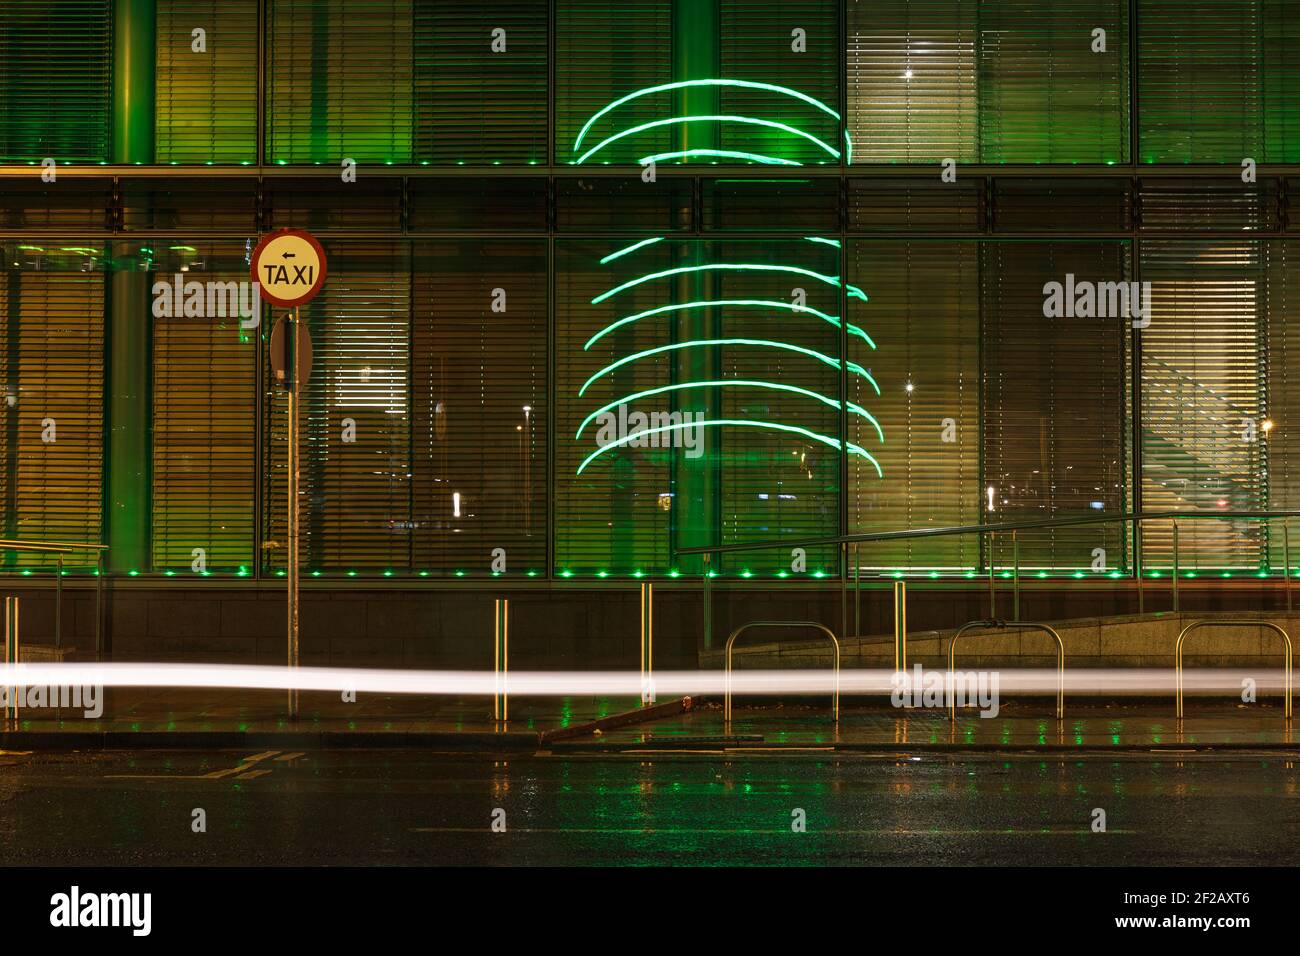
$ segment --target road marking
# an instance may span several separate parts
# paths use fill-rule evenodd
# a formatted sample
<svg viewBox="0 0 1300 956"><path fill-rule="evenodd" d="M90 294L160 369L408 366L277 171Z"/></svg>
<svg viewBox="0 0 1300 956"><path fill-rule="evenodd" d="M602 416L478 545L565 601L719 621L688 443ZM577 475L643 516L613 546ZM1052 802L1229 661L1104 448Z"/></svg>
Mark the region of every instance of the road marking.
<svg viewBox="0 0 1300 956"><path fill-rule="evenodd" d="M104 779L127 779L210 780L221 779L236 774L240 775L239 779L246 779L270 773L270 769L253 772L257 763L277 755L280 751L267 751L240 759L240 763L235 767L218 770L203 774L119 774L105 775Z"/></svg>

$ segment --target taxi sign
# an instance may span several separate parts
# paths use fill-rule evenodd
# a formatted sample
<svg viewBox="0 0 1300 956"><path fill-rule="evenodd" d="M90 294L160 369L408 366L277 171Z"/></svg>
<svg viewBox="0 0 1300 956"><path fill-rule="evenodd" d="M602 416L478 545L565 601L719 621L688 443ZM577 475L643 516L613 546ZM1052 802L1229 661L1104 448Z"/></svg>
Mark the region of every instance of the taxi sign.
<svg viewBox="0 0 1300 956"><path fill-rule="evenodd" d="M293 308L309 301L320 292L326 277L326 255L318 241L309 233L303 230L284 228L264 236L254 250L250 259L250 273L253 281L258 284L262 298L271 304L285 308Z"/></svg>

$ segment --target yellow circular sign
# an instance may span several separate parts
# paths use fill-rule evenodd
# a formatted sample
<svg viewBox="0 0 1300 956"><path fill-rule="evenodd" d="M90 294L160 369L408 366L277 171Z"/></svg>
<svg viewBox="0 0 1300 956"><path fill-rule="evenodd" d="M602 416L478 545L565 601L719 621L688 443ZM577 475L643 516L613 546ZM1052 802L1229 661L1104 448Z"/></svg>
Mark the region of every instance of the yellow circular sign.
<svg viewBox="0 0 1300 956"><path fill-rule="evenodd" d="M326 276L326 256L318 241L304 230L283 229L265 236L254 250L250 260L250 274L259 287L261 297L272 304L287 308L298 306L310 300L320 291Z"/></svg>

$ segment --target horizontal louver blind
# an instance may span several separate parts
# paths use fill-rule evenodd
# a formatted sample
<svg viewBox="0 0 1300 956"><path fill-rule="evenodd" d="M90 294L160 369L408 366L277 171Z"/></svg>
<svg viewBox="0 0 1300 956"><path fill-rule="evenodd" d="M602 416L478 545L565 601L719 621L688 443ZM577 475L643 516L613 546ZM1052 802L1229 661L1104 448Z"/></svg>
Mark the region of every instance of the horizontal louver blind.
<svg viewBox="0 0 1300 956"><path fill-rule="evenodd" d="M404 244L365 245L326 244L331 273L323 291L302 310L311 331L314 355L310 381L303 400L301 420L302 444L301 491L310 508L304 510L301 544L304 570L379 572L410 567L410 273L408 251ZM268 562L283 567L287 401L282 389L268 389L271 428L266 453L272 475L270 513L272 524L267 549Z"/></svg>
<svg viewBox="0 0 1300 956"><path fill-rule="evenodd" d="M793 90L817 101L824 109L783 92L724 86L717 95L721 114L780 123L799 133L767 126L729 122L718 124L718 142L725 151L748 153L804 164L836 164L843 149L839 97L839 4L833 0L720 0L720 78L769 84ZM724 156L723 162L745 161ZM824 147L806 137L815 137Z"/></svg>
<svg viewBox="0 0 1300 956"><path fill-rule="evenodd" d="M994 522L1122 514L1126 505L1126 339L1132 319L1115 315L1044 315L1046 283L1075 284L1075 303L1083 302L1080 283L1122 282L1129 278L1127 245L1119 242L1059 242L1043 243L987 242L982 244L982 401L984 485L993 489L993 511L984 515ZM1020 532L1021 567L1089 571L1101 556L1094 551L1103 548L1105 571L1125 568L1124 531L1120 524ZM997 566L1008 567L1013 556L1008 534L997 542Z"/></svg>
<svg viewBox="0 0 1300 956"><path fill-rule="evenodd" d="M256 162L258 9L257 0L161 0L157 7L155 111L156 115L156 158L159 163L245 163ZM194 51L196 28L204 30L204 52Z"/></svg>
<svg viewBox="0 0 1300 956"><path fill-rule="evenodd" d="M672 81L671 3L667 0L556 0L556 162L572 162L608 138L642 124L672 117L674 100L671 92L647 95L615 108L595 122L581 140L581 149L574 151L581 130L594 115L616 100L646 88ZM621 139L595 152L587 163L629 162L669 148L672 137L668 127L660 127Z"/></svg>
<svg viewBox="0 0 1300 956"><path fill-rule="evenodd" d="M1141 332L1142 493L1144 510L1250 510L1268 507L1264 468L1267 445L1258 432L1264 404L1264 278L1260 242L1244 241L1149 241L1142 243L1142 278L1152 283L1152 324ZM1183 567L1255 567L1259 560L1260 527L1257 521L1189 520L1180 525L1180 562ZM1169 566L1172 562L1172 527L1166 522L1149 522L1144 529L1147 566Z"/></svg>
<svg viewBox="0 0 1300 956"><path fill-rule="evenodd" d="M63 0L57 3L25 3L8 0L0 5L0 161L54 159L58 162L108 160L109 103L111 58L111 10L108 0Z"/></svg>
<svg viewBox="0 0 1300 956"><path fill-rule="evenodd" d="M671 449L611 447L582 468L586 459L600 450L597 421L583 421L608 406L616 415L627 397L671 382L672 361L668 354L648 355L600 375L579 395L588 379L621 359L671 343L670 315L657 315L620 325L586 347L591 339L619 320L676 301L669 279L645 282L594 305L591 301L624 283L678 266L683 243L657 241L601 265L600 260L630 247L629 240L557 241L555 288L556 472L555 571L623 574L669 570L672 508Z"/></svg>
<svg viewBox="0 0 1300 956"><path fill-rule="evenodd" d="M882 3L877 0L848 0L848 115L854 163L937 163L946 157L968 162L977 160L978 95L976 51L977 0L911 0L905 3Z"/></svg>
<svg viewBox="0 0 1300 956"><path fill-rule="evenodd" d="M1259 243L1265 259L1265 320L1261 332L1261 351L1264 361L1262 414L1266 417L1260 426L1267 481L1267 507L1272 510L1300 510L1300 279L1300 243L1284 240L1269 240ZM1269 545L1269 567L1275 571L1285 565L1283 532L1276 521L1262 526ZM1271 422L1272 427L1266 430L1263 422Z"/></svg>
<svg viewBox="0 0 1300 956"><path fill-rule="evenodd" d="M1048 5L1036 0L1003 0L980 5L980 132L982 161L994 163L1114 163L1127 161L1128 119L1128 77L1127 0L1056 0ZM1105 52L1093 52L1095 29L1105 30Z"/></svg>
<svg viewBox="0 0 1300 956"><path fill-rule="evenodd" d="M414 568L420 571L485 575L494 569L513 576L546 574L547 308L546 246L544 242L473 241L417 243L414 250L414 323L412 331L413 515Z"/></svg>
<svg viewBox="0 0 1300 956"><path fill-rule="evenodd" d="M271 0L268 10L268 161L279 163L319 163L338 165L347 157L359 163L409 163L412 156L412 13L410 0Z"/></svg>
<svg viewBox="0 0 1300 956"><path fill-rule="evenodd" d="M980 522L979 423L979 246L973 241L851 241L850 246L850 281L866 290L870 300L850 299L849 319L866 330L878 347L874 350L856 336L850 339L850 360L873 367L883 394L879 396L860 379L851 379L850 399L872 412L884 433L883 445L873 425L859 416L850 417L850 440L874 452L885 474L882 480L868 462L850 458L850 532L861 533L976 524ZM861 566L879 569L965 570L978 566L980 545L974 536L951 536L861 545L858 553Z"/></svg>
<svg viewBox="0 0 1300 956"><path fill-rule="evenodd" d="M97 271L78 273L12 271L0 272L0 346L3 350L4 378L3 430L0 434L0 492L4 505L5 537L91 543L101 541L104 380L104 273ZM0 558L9 568L54 564L54 558L7 552ZM80 552L67 558L67 567L94 566L94 559Z"/></svg>
<svg viewBox="0 0 1300 956"><path fill-rule="evenodd" d="M704 430L704 461L715 459L721 472L720 533L705 536L725 543L830 536L838 534L840 471L839 369L832 365L840 356L840 287L807 274L833 278L839 275L839 249L807 238L769 241L700 243L704 262L760 265L765 271L724 270L707 274L695 295L730 303L757 302L761 305L729 304L716 309L715 334L729 343L716 351L721 381L753 383L716 387L706 391L718 418L733 424ZM773 552L722 556L719 571L789 572L791 562L788 548ZM833 548L808 549L807 573L836 573L839 564ZM802 289L807 310L790 308L795 287ZM874 437L862 446L871 454L880 447ZM864 383L863 375L851 374L850 378ZM875 364L869 359L861 364L868 370Z"/></svg>
<svg viewBox="0 0 1300 956"><path fill-rule="evenodd" d="M1263 144L1262 5L1258 0L1198 0L1193 9L1178 0L1138 0L1140 158L1143 162L1238 163L1245 157L1258 157Z"/></svg>
<svg viewBox="0 0 1300 956"><path fill-rule="evenodd" d="M934 163L946 158L993 163L1114 163L1128 161L1128 46L1127 3L1122 0L1059 0L1050 4L1027 0L976 3L971 0L915 0L900 5L861 2L849 5L849 111L856 163ZM1105 52L1093 52L1095 29L1105 30Z"/></svg>
<svg viewBox="0 0 1300 956"><path fill-rule="evenodd" d="M173 289L178 273L184 283L202 283L206 312L208 283L213 283L212 312L204 317L156 317L153 322L153 397L152 550L154 571L252 571L253 563L255 421L257 328L243 328L238 314L238 282L249 280L241 247L206 247L175 251L157 264L150 283L161 281Z"/></svg>
<svg viewBox="0 0 1300 956"><path fill-rule="evenodd" d="M547 6L534 0L505 0L488 5L469 5L460 0L414 0L415 160L435 165L476 164L517 165L546 162L547 125Z"/></svg>

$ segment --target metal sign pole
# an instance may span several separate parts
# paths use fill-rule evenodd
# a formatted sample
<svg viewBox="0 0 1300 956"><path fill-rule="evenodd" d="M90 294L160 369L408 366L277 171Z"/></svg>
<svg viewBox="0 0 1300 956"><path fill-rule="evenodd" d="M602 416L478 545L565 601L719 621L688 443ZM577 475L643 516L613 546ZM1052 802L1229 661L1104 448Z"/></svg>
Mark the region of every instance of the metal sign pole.
<svg viewBox="0 0 1300 956"><path fill-rule="evenodd" d="M300 382L298 361L300 352L298 346L299 324L299 310L295 307L290 315L286 329L287 367L289 371L288 394L288 442L287 465L288 473L287 542L287 600L288 610L287 663L291 670L299 666L299 597L298 590L299 568L299 447L300 404L299 397ZM288 712L291 719L298 718L299 693L295 687L288 690Z"/></svg>

